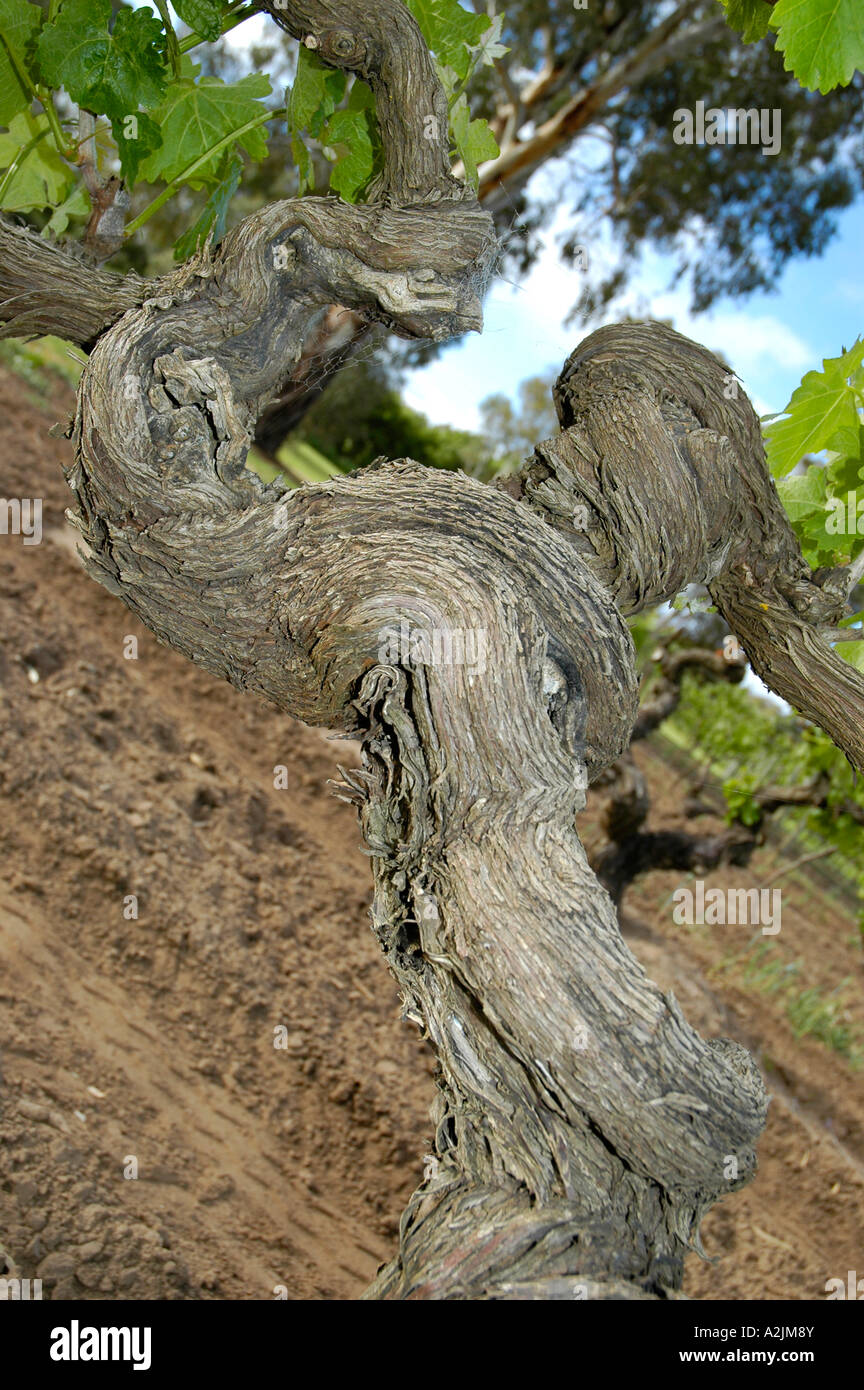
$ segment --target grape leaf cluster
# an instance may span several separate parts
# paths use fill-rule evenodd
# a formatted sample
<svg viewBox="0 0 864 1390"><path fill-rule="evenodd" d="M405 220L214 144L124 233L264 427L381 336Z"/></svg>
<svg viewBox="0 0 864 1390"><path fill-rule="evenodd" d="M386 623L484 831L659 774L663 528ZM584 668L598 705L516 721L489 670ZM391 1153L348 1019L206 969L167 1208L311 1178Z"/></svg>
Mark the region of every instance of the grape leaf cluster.
<svg viewBox="0 0 864 1390"><path fill-rule="evenodd" d="M90 206L81 166L83 151L102 177L116 172L131 190L142 183L163 188L126 228L131 235L170 198L186 188L207 194L203 209L175 244L175 258L184 260L208 237L218 242L246 163L258 164L268 156L268 125L286 120L300 193L329 191L352 203L364 198L381 166L381 145L372 93L366 83L326 67L309 49L300 46L295 77L284 108L274 106L269 78L257 72L230 82L209 74L188 55L201 44L213 42L256 9L244 0L171 0L174 16L192 32L181 38L175 30L167 0L154 0L158 14L149 6L115 8L111 0L51 0L47 8L31 0L0 0L0 159L0 211L48 215L44 235L63 235L72 220L89 216ZM464 9L458 0L407 0L425 35L448 94L453 157L461 160L465 176L476 183L478 163L496 156L498 148L485 121L471 118L464 89L476 69L501 55L500 24ZM316 187L316 168L309 142L323 151L327 175L325 188ZM95 116L97 128L85 131L79 113Z"/></svg>

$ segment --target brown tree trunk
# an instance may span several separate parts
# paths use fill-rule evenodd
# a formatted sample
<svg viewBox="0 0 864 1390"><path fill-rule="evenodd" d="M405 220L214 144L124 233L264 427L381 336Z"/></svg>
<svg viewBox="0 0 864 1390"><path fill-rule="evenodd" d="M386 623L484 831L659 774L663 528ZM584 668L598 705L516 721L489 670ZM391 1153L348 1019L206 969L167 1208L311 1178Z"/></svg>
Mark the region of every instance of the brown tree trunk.
<svg viewBox="0 0 864 1390"><path fill-rule="evenodd" d="M592 335L568 363L557 390L563 431L501 489L401 460L292 492L261 484L244 465L257 416L331 303L407 335L445 338L480 323L480 298L497 250L489 219L447 169L447 145L417 134L443 100L417 27L399 0L309 0L278 8L279 20L330 63L360 71L374 85L385 146L385 175L375 203L358 207L315 197L274 204L242 222L213 255L195 258L99 339L80 383L72 486L92 574L189 659L305 720L362 737L364 767L347 780L375 866L374 928L411 1020L430 1038L440 1061L433 1155L402 1220L398 1250L369 1293L372 1298L671 1298L706 1207L751 1176L767 1100L755 1065L736 1042L700 1039L624 946L611 900L590 869L573 824L587 783L626 749L636 714L634 655L624 616L701 578L736 617L749 657L776 689L816 716L861 766L864 678L845 667L842 694L837 660L814 626L843 610L843 575L819 586L805 565L771 488L751 407L716 399L725 369L702 349L659 325L633 325ZM419 660L392 640L405 623L413 634L452 638L450 659ZM793 631L806 654L783 660Z"/></svg>

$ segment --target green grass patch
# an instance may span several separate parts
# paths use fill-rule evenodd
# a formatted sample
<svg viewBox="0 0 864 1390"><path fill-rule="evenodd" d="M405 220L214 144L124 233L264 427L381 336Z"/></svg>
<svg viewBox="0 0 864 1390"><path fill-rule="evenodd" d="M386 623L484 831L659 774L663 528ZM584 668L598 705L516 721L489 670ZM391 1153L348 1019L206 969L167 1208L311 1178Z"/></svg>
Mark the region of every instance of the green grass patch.
<svg viewBox="0 0 864 1390"><path fill-rule="evenodd" d="M28 341L13 338L0 340L0 363L18 376L34 391L42 393L49 389L51 376L59 378L73 389L77 388L86 359L84 352L61 339L52 335Z"/></svg>
<svg viewBox="0 0 864 1390"><path fill-rule="evenodd" d="M280 467L275 466L272 461L262 456L253 446L246 462L266 483L279 477L290 486L299 486L308 483L323 482L334 476L344 476L341 471L316 449L307 443L290 441L282 445L277 456Z"/></svg>
<svg viewBox="0 0 864 1390"><path fill-rule="evenodd" d="M812 1037L845 1058L855 1070L864 1066L864 1032L849 1018L848 1005L852 980L847 977L828 993L812 988L800 989L801 961L785 961L773 943L762 941L739 952L724 956L710 973L734 975L742 987L753 992L777 998L796 1038Z"/></svg>

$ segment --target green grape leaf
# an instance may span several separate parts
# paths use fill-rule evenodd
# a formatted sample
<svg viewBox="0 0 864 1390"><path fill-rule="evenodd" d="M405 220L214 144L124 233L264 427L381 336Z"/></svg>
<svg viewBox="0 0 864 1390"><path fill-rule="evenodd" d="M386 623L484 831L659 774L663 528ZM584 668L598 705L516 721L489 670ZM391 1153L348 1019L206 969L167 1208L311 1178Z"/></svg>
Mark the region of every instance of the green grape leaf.
<svg viewBox="0 0 864 1390"><path fill-rule="evenodd" d="M161 23L149 8L120 10L110 33L108 27L112 11L111 0L64 0L56 20L43 28L36 47L37 62L42 80L51 88L64 88L72 99L89 110L115 118L159 102L166 87L167 77L162 56L164 37Z"/></svg>
<svg viewBox="0 0 864 1390"><path fill-rule="evenodd" d="M835 649L844 659L860 671L864 672L864 641L859 642L846 642L838 643Z"/></svg>
<svg viewBox="0 0 864 1390"><path fill-rule="evenodd" d="M332 115L345 94L347 78L344 73L326 66L312 51L301 45L298 53L297 68L288 103L288 119L291 129L296 133L308 129L315 137L319 135L324 121Z"/></svg>
<svg viewBox="0 0 864 1390"><path fill-rule="evenodd" d="M55 208L63 202L76 179L76 173L59 155L50 138L47 118L42 114L35 116L28 111L15 116L10 123L8 132L0 132L0 169L9 169L19 152L39 133L45 137L29 151L5 187L0 204L4 210L23 212L45 208Z"/></svg>
<svg viewBox="0 0 864 1390"><path fill-rule="evenodd" d="M472 49L476 48L491 23L490 16L468 12L457 0L405 0L406 5L414 16L429 47L442 64L450 66L464 82L473 65Z"/></svg>
<svg viewBox="0 0 864 1390"><path fill-rule="evenodd" d="M151 114L162 130L163 145L140 164L139 178L151 182L162 180L168 182L182 174L189 165L221 141L267 111L267 106L260 99L271 91L268 78L261 74L249 74L231 85L216 77L206 76L197 80L191 76L185 76L172 83L162 102ZM259 162L266 157L267 141L263 126L259 126L237 137L237 142L252 159ZM219 150L197 170L189 183L194 188L220 182L219 170L223 151Z"/></svg>
<svg viewBox="0 0 864 1390"><path fill-rule="evenodd" d="M297 168L298 182L298 196L302 196L307 192L314 191L314 170L311 157L308 148L302 139L295 135L291 139L291 154Z"/></svg>
<svg viewBox="0 0 864 1390"><path fill-rule="evenodd" d="M375 98L371 88L366 82L359 78L355 77L346 104L349 110L368 110L375 114Z"/></svg>
<svg viewBox="0 0 864 1390"><path fill-rule="evenodd" d="M840 491L830 496L826 502L825 530L827 542L848 558L852 544L859 534L864 534L864 493L854 487L845 491Z"/></svg>
<svg viewBox="0 0 864 1390"><path fill-rule="evenodd" d="M829 448L839 440L858 439L859 419L857 412L858 396L850 381L859 367L864 351L864 340L858 340L849 351L836 358L824 360L822 370L807 373L795 391L780 418L773 419L765 428L766 451L773 476L780 477L787 473L807 454Z"/></svg>
<svg viewBox="0 0 864 1390"><path fill-rule="evenodd" d="M777 484L778 493L795 531L806 559L813 566L830 557L833 548L838 542L826 534L826 520L830 514L826 486L826 470L812 465L805 474L780 479Z"/></svg>
<svg viewBox="0 0 864 1390"><path fill-rule="evenodd" d="M726 20L730 27L740 34L744 42L750 43L766 37L770 30L770 20L773 7L764 0L720 0L726 11Z"/></svg>
<svg viewBox="0 0 864 1390"><path fill-rule="evenodd" d="M0 83L0 124L8 126L13 117L30 107L31 94L22 82L17 69L28 70L27 52L42 23L43 13L36 5L20 0L0 0Z"/></svg>
<svg viewBox="0 0 864 1390"><path fill-rule="evenodd" d="M443 86L449 107L451 102L455 97L462 83L460 78L453 68L437 63L436 69L439 80Z"/></svg>
<svg viewBox="0 0 864 1390"><path fill-rule="evenodd" d="M831 436L826 447L835 454L844 455L848 457L857 453L859 445L859 428L845 420Z"/></svg>
<svg viewBox="0 0 864 1390"><path fill-rule="evenodd" d="M64 201L54 211L42 232L42 236L46 238L50 237L57 238L63 235L66 231L72 218L89 216L92 209L90 197L83 183L79 183Z"/></svg>
<svg viewBox="0 0 864 1390"><path fill-rule="evenodd" d="M785 509L797 531L799 524L815 514L819 518L820 530L824 531L826 488L825 470L811 465L804 474L781 479L776 486Z"/></svg>
<svg viewBox="0 0 864 1390"><path fill-rule="evenodd" d="M478 185L478 165L483 161L497 157L499 150L496 140L486 121L481 119L471 119L466 97L462 94L450 112L451 130L458 154L463 163L468 183L476 189Z"/></svg>
<svg viewBox="0 0 864 1390"><path fill-rule="evenodd" d="M112 133L118 149L122 175L130 187L136 182L140 166L146 158L162 146L162 132L158 123L150 116L144 112L135 112L121 118L112 119Z"/></svg>
<svg viewBox="0 0 864 1390"><path fill-rule="evenodd" d="M736 821L748 827L758 826L763 818L762 808L752 795L753 787L752 780L744 778L740 779L731 778L724 783L722 789L727 805L727 821L732 824Z"/></svg>
<svg viewBox="0 0 864 1390"><path fill-rule="evenodd" d="M322 142L335 150L338 156L332 167L330 175L330 187L348 202L356 202L360 192L372 174L374 162L373 146L367 116L362 110L344 109L333 113L322 131Z"/></svg>
<svg viewBox="0 0 864 1390"><path fill-rule="evenodd" d="M239 154L229 152L227 160L223 161L223 172L220 181L211 192L201 214L194 224L176 241L174 248L174 259L184 263L210 236L214 245L218 244L224 234L228 208L239 184L243 165Z"/></svg>
<svg viewBox="0 0 864 1390"><path fill-rule="evenodd" d="M864 71L864 8L858 0L780 0L773 8L771 24L777 31L776 47L784 54L784 67L793 74L804 87L826 93L838 86L848 86L856 69Z"/></svg>
<svg viewBox="0 0 864 1390"><path fill-rule="evenodd" d="M379 172L383 163L383 150L380 129L377 119L375 98L371 88L362 80L355 77L351 87L346 105L348 111L365 113L367 130L371 143L372 167L370 177Z"/></svg>
<svg viewBox="0 0 864 1390"><path fill-rule="evenodd" d="M222 30L222 9L221 0L172 0L173 7L180 19L202 39L212 42L219 38Z"/></svg>
<svg viewBox="0 0 864 1390"><path fill-rule="evenodd" d="M854 448L849 455L839 454L832 457L825 472L827 496L824 546L829 546L833 550L828 563L837 564L851 560L851 549L860 534L864 534L864 489L860 486L864 470L861 459L864 454L864 425L858 430L858 439L853 441ZM818 563L826 562L820 553ZM807 555L808 562L812 564L812 559Z"/></svg>
<svg viewBox="0 0 864 1390"><path fill-rule="evenodd" d="M483 34L474 49L476 65L485 66L492 66L497 59L504 56L511 50L500 42L502 34L504 18L503 14L495 17Z"/></svg>
<svg viewBox="0 0 864 1390"><path fill-rule="evenodd" d="M826 470L826 481L829 495L845 494L857 486L862 473L862 455L860 442L856 442L854 450L849 453L838 453L832 457Z"/></svg>

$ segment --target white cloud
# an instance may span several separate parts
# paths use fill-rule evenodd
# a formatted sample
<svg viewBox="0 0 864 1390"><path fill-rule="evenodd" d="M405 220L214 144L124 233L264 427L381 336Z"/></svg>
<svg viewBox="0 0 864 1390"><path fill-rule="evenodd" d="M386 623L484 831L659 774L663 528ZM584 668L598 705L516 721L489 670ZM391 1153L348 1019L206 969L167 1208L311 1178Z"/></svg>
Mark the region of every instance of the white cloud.
<svg viewBox="0 0 864 1390"><path fill-rule="evenodd" d="M746 308L716 310L698 316L691 313L687 303L686 290L655 294L651 299L651 312L654 317L671 318L677 329L722 355L746 384L749 378L780 369L799 375L814 363L814 350L780 318L768 313L748 312ZM779 408L786 402L779 402L775 408Z"/></svg>
<svg viewBox="0 0 864 1390"><path fill-rule="evenodd" d="M488 395L491 391L485 391L475 399L473 392L465 391L465 368L451 355L415 372L409 377L403 396L408 406L423 413L433 422L473 431L479 428L480 419L478 405L482 395Z"/></svg>
<svg viewBox="0 0 864 1390"><path fill-rule="evenodd" d="M253 45L257 45L278 36L274 22L269 14L259 14L251 16L225 35L225 42L233 48L239 51L244 51Z"/></svg>

